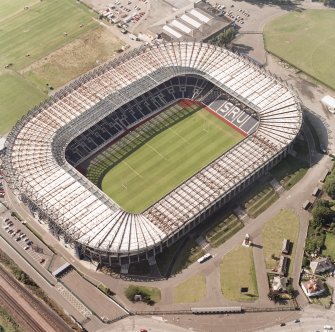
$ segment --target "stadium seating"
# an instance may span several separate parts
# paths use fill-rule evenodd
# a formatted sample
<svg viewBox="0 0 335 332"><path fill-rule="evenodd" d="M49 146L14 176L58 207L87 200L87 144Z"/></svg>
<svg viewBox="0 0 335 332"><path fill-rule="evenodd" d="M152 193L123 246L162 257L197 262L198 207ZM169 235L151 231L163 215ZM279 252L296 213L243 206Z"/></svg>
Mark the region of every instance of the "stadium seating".
<svg viewBox="0 0 335 332"><path fill-rule="evenodd" d="M6 180L25 201L39 211L59 234L95 257L114 257L118 259L134 255L140 257L152 255L168 242L170 244L201 220L206 211L216 209L222 202L226 202L286 154L302 125L302 114L299 101L290 87L246 59L224 49L203 43L191 43L182 42L146 46L125 54L77 80L34 109L19 121L7 138L6 153L3 164ZM260 122L256 132L246 138L233 148L156 203L141 214L130 214L124 211L91 182L70 165L76 165L106 144L122 136L138 123L163 110L169 104L180 98L196 98L205 102L212 102L221 93L228 95L258 114ZM122 153L127 153L120 139L115 147ZM135 140L130 135L127 140Z"/></svg>

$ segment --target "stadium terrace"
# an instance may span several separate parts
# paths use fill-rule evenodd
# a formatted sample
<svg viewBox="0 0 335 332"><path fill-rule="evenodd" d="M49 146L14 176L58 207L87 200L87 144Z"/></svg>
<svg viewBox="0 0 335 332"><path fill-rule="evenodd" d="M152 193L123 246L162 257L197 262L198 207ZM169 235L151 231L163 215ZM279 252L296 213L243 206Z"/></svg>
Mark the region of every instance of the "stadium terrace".
<svg viewBox="0 0 335 332"><path fill-rule="evenodd" d="M249 60L224 49L209 44L180 42L146 46L130 52L83 76L31 111L18 122L7 138L4 165L5 176L14 193L42 220L48 223L51 232L73 246L79 257L85 255L104 264L120 264L122 273L127 273L130 262L146 260L153 264L157 255L233 198L259 177L275 165L287 154L300 131L303 119L299 101L291 88ZM95 154L101 147L116 141L122 136L131 134L132 128L163 113L166 107L177 100L191 100L206 106L244 133L244 138L230 149L149 207L141 213L130 213L124 210L75 168L85 159ZM247 126L247 115L252 120Z"/></svg>

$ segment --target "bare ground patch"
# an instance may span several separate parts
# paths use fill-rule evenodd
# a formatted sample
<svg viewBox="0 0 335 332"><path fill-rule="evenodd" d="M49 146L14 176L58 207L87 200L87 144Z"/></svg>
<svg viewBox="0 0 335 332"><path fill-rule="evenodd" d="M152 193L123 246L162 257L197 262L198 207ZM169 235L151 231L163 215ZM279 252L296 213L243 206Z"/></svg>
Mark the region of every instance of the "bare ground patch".
<svg viewBox="0 0 335 332"><path fill-rule="evenodd" d="M45 57L22 70L22 74L43 90L47 92L49 86L56 88L60 87L72 80L106 61L116 55L115 51L123 45L121 41L105 28L99 27Z"/></svg>

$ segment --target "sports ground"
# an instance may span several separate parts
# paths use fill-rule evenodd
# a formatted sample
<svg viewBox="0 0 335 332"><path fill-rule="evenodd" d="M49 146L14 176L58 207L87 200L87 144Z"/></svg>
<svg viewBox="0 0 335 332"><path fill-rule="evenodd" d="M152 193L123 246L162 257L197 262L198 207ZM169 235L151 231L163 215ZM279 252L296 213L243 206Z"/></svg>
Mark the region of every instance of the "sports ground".
<svg viewBox="0 0 335 332"><path fill-rule="evenodd" d="M335 43L335 11L331 10L305 10L300 12L296 11L280 17L272 21L265 26L264 33L265 46L267 50L321 82L322 82L335 90L335 69L334 65Z"/></svg>
<svg viewBox="0 0 335 332"><path fill-rule="evenodd" d="M79 2L71 0L0 0L0 7L0 135L8 132L18 119L34 106L47 98L50 88L57 88L94 67L99 63L107 60L121 44L114 36L109 37L94 18L98 15ZM95 40L94 46L91 46L90 40Z"/></svg>
<svg viewBox="0 0 335 332"><path fill-rule="evenodd" d="M96 184L101 186L103 191L128 212L137 213L141 212L214 160L243 139L243 135L203 107L195 104L186 105L179 103L168 108L165 112L178 111L159 124L160 131L149 129L144 130L140 127L135 140L143 142L140 146L129 143L126 149L128 154L123 155L112 146L111 150L106 149L102 155L98 155L91 165L95 164L99 166L90 167L87 175L92 181L92 174L98 167L100 171L100 179L95 175ZM122 140L128 139L126 135ZM112 168L108 170L112 163Z"/></svg>

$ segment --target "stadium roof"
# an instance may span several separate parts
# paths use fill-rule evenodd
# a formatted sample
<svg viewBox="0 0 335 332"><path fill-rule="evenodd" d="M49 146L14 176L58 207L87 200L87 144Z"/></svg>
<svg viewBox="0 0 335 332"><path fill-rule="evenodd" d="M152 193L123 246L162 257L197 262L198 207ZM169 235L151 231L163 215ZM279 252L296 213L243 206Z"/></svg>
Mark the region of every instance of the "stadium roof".
<svg viewBox="0 0 335 332"><path fill-rule="evenodd" d="M16 191L34 202L47 217L59 226L66 235L76 242L95 249L117 255L125 255L147 251L165 241L181 230L210 206L219 201L223 196L232 192L245 179L253 176L258 169L278 156L294 139L299 132L302 122L302 115L299 102L290 88L249 61L225 49L202 43L192 43L180 42L142 47L96 70L91 74L81 78L32 111L19 122L8 136L6 143L7 151L4 165L6 179ZM75 169L66 162L64 154L65 148L69 141L127 102L171 78L183 74L194 74L202 76L250 107L258 113L260 123L257 131L157 202L141 214L131 214L123 210L113 201ZM109 110L99 108L103 101L109 101Z"/></svg>

